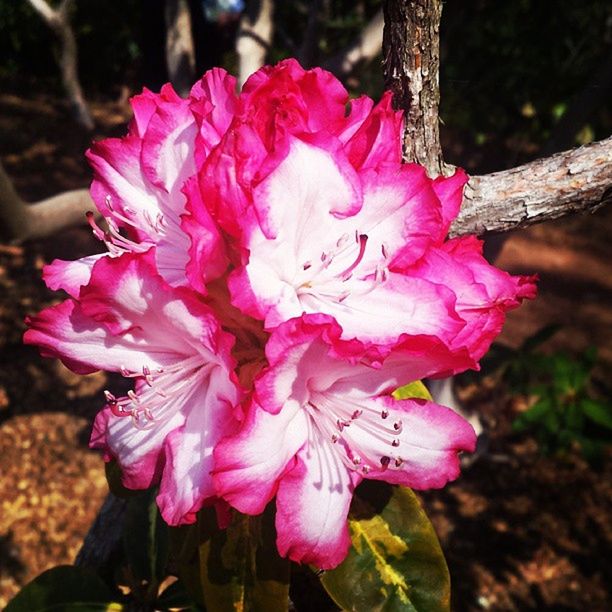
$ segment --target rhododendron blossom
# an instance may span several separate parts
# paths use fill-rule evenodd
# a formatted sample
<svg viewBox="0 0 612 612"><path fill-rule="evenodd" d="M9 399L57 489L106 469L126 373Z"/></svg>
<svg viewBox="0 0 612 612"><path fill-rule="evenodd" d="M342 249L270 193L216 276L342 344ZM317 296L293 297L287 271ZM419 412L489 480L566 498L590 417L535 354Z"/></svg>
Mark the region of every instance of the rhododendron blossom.
<svg viewBox="0 0 612 612"><path fill-rule="evenodd" d="M402 114L392 109L390 93L377 104L365 96L349 102L347 92L332 75L319 69L305 71L292 59L254 73L238 95L234 79L218 68L207 73L183 100L166 84L158 95L146 90L132 100L134 115L127 137L97 142L87 154L95 172L91 195L110 228L105 232L90 218L95 235L107 244L108 252L72 262L54 261L43 273L49 287L66 291L70 298L30 319L25 339L78 372L115 371L135 382L126 395L106 391L106 403L96 420L90 444L118 462L128 488L159 487L158 502L163 518L172 525L191 523L204 505L228 503L243 513L258 514L276 497L277 544L281 555L329 569L342 561L350 544L346 519L354 489L364 477L417 488L441 487L459 474L458 453L473 450L476 436L467 421L448 408L420 399L394 400L394 389L424 377L443 377L475 367L503 326L506 311L535 295L534 278L511 276L484 261L481 242L472 236L446 240L449 226L458 213L467 177L463 171L432 180L421 166L401 163Z"/></svg>

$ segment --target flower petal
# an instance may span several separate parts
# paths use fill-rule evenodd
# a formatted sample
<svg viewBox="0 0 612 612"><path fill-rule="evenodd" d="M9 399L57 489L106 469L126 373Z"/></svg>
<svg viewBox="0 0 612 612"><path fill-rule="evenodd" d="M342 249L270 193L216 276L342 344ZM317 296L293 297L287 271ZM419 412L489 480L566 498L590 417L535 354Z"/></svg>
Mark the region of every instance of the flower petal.
<svg viewBox="0 0 612 612"><path fill-rule="evenodd" d="M94 265L100 258L107 256L105 253L85 257L74 261L67 261L56 259L50 264L46 265L43 269L43 278L48 288L52 290L63 290L71 296L77 298L80 292L81 287L87 284L91 276L91 272Z"/></svg>
<svg viewBox="0 0 612 612"><path fill-rule="evenodd" d="M288 402L276 415L262 409L256 402L251 405L245 423L237 435L222 440L215 449L215 463L214 480L217 493L240 511L250 514L260 514L276 492L278 480L286 470L294 466L294 456L305 442L307 434L306 417L298 403Z"/></svg>
<svg viewBox="0 0 612 612"><path fill-rule="evenodd" d="M281 556L287 556L293 561L312 564L322 569L330 569L337 566L346 556L351 543L347 520L352 494L361 477L354 472L350 472L338 458L331 444L321 438L316 431L312 431L308 444L298 453L296 466L282 477L278 487L276 520L277 544Z"/></svg>
<svg viewBox="0 0 612 612"><path fill-rule="evenodd" d="M233 405L223 398L218 396L216 385L205 379L191 394L181 409L182 413L188 415L184 425L170 433L165 439L165 453L166 461L162 476L157 502L164 520L170 525L189 524L195 522L196 514L202 507L206 500L215 497L211 473L213 466L213 449L222 437L233 432L236 424L233 414Z"/></svg>
<svg viewBox="0 0 612 612"><path fill-rule="evenodd" d="M367 478L379 479L394 484L400 484L418 489L440 488L460 474L458 452L463 451L473 452L476 442L476 435L470 424L451 409L423 400L396 400L389 396L351 398L351 406L359 406L363 412L361 416L353 420L342 432L342 440L350 450L351 458L358 456L362 465L368 465ZM349 400L348 396L335 396L338 403Z"/></svg>

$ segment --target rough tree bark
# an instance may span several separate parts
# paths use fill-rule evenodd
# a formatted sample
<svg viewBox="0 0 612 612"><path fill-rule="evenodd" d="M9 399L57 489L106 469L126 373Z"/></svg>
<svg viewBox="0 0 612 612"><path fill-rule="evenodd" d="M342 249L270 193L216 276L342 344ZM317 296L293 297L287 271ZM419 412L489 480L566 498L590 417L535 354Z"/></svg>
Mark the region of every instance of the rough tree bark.
<svg viewBox="0 0 612 612"><path fill-rule="evenodd" d="M63 85L68 97L75 118L79 124L89 131L93 130L94 123L82 92L78 76L78 56L76 40L69 19L69 13L74 4L74 0L62 0L57 9L53 9L45 0L28 0L30 4L54 32L61 44L61 51L59 62Z"/></svg>
<svg viewBox="0 0 612 612"><path fill-rule="evenodd" d="M170 81L179 95L186 96L189 92L195 77L195 54L191 23L191 14L187 0L166 0L164 14L166 26L166 64Z"/></svg>
<svg viewBox="0 0 612 612"><path fill-rule="evenodd" d="M237 79L241 88L250 75L264 65L267 53L271 45L273 33L273 18L274 4L273 0L249 0L241 19L236 41L236 48L239 58L239 74Z"/></svg>
<svg viewBox="0 0 612 612"><path fill-rule="evenodd" d="M405 129L403 147L405 161L414 161L424 166L432 177L446 173L439 138L439 27L442 9L440 0L386 0L383 5L384 18L383 47L383 69L386 88L393 92L395 108L403 110L405 114Z"/></svg>
<svg viewBox="0 0 612 612"><path fill-rule="evenodd" d="M451 227L450 235L496 233L503 232L574 213L586 211L592 212L612 201L612 136L608 139L531 162L521 166L481 176L471 177L464 193L464 198L460 214Z"/></svg>
<svg viewBox="0 0 612 612"><path fill-rule="evenodd" d="M85 213L89 210L96 210L87 189L83 189L67 191L32 204L27 203L21 199L15 190L11 180L0 162L0 215L3 237L12 242L21 242L28 239L44 237L50 235L63 228L85 222Z"/></svg>
<svg viewBox="0 0 612 612"><path fill-rule="evenodd" d="M451 235L474 233L502 232L581 211L595 211L612 199L612 137L603 141L504 171L482 176L472 176L465 190L462 209L451 229ZM441 12L441 0L386 0L383 5L385 24L383 39L383 68L387 87L393 91L396 108L404 110L406 117L404 140L404 158L408 161L416 161L426 167L431 176L451 173L453 168L444 163L439 138L439 27Z"/></svg>

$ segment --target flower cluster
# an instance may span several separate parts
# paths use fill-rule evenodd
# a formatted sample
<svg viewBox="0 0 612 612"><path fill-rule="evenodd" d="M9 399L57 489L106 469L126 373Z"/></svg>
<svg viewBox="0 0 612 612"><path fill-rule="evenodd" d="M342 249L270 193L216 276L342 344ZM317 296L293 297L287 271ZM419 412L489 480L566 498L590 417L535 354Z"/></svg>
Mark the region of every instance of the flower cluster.
<svg viewBox="0 0 612 612"><path fill-rule="evenodd" d="M366 96L351 100L333 75L318 69L306 71L292 59L256 72L237 96L235 80L221 69L211 70L183 100L166 84L158 95L146 90L132 100L134 118L125 137L95 143L87 154L95 174L90 194L109 228L104 232L91 215L92 231L109 247L106 253L70 262L56 260L43 271L47 286L67 292L70 298L30 319L25 339L81 374L103 369L134 380L124 397L106 391L106 404L96 419L90 444L119 462L125 486L136 489L159 485L158 506L170 525L191 523L204 505L228 503L243 513L258 514L276 496L278 547L281 555L329 569L343 560L350 545L346 518L354 489L364 477L420 488L440 487L459 474L458 452L474 450L475 436L470 426L452 410L423 399L394 400L394 389L424 377L442 377L474 367L502 328L505 312L536 292L532 278L514 277L487 264L476 237L446 239L450 224L458 212L467 176L459 169L450 177L431 180L420 166L401 163L402 114L393 110L387 93L377 105Z"/></svg>

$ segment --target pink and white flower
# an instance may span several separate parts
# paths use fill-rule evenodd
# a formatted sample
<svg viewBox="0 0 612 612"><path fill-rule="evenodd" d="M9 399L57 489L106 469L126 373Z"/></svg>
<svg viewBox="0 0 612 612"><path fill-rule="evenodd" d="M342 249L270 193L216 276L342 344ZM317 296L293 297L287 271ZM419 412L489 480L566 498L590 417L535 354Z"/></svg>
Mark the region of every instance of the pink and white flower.
<svg viewBox="0 0 612 612"><path fill-rule="evenodd" d="M192 522L203 503L216 497L210 476L213 449L220 438L233 432L236 425L236 408L240 400L240 391L233 377L232 336L222 331L213 312L191 290L171 287L156 272L153 250L143 254L125 254L116 258L102 258L93 267L90 278L76 299L69 299L30 318L24 342L39 346L43 355L58 357L75 372L87 373L99 370L118 372L135 381L135 388L120 398L106 391L107 405L97 418L92 437L93 447L104 448L108 458L115 457L121 466L125 486L139 490L160 482L158 501L164 519L171 524Z"/></svg>
<svg viewBox="0 0 612 612"><path fill-rule="evenodd" d="M243 427L237 435L221 441L215 451L215 482L218 492L236 508L248 514L259 514L276 494L278 551L296 561L312 563L321 568L334 567L345 558L350 542L346 520L354 487L365 477L419 489L440 487L459 475L458 452L474 450L476 436L468 423L450 409L425 400L396 400L390 395L399 385L463 365L464 356L451 354L437 339L424 337L407 340L379 366L372 365L365 350L356 343L340 341L341 329L332 318L324 315L305 315L281 325L274 331L266 347L269 367L255 383L255 393Z"/></svg>
<svg viewBox="0 0 612 612"><path fill-rule="evenodd" d="M119 462L127 488L159 487L158 502L165 520L172 525L193 522L200 507L222 497L243 513L258 514L276 495L278 544L281 554L328 569L340 563L349 547L347 515L354 487L365 477L417 488L441 487L459 474L458 453L474 448L475 435L469 424L451 410L426 400L394 400L393 389L424 377L443 377L474 367L500 330L507 311L535 294L534 278L510 276L485 262L477 238L445 239L458 212L467 175L462 171L432 181L421 166L401 163L402 114L393 110L389 93L376 106L367 96L352 100L334 76L319 69L305 71L292 59L256 72L236 96L234 79L220 69L208 72L183 100L167 85L157 95L146 90L133 99L134 119L126 137L96 143L87 154L95 171L91 195L111 228L106 234L91 220L96 235L107 243L109 252L72 262L55 261L43 271L48 287L65 290L71 298L31 319L24 339L81 374L103 368L134 380L134 388L120 398L107 391L106 404L95 421L91 444Z"/></svg>

